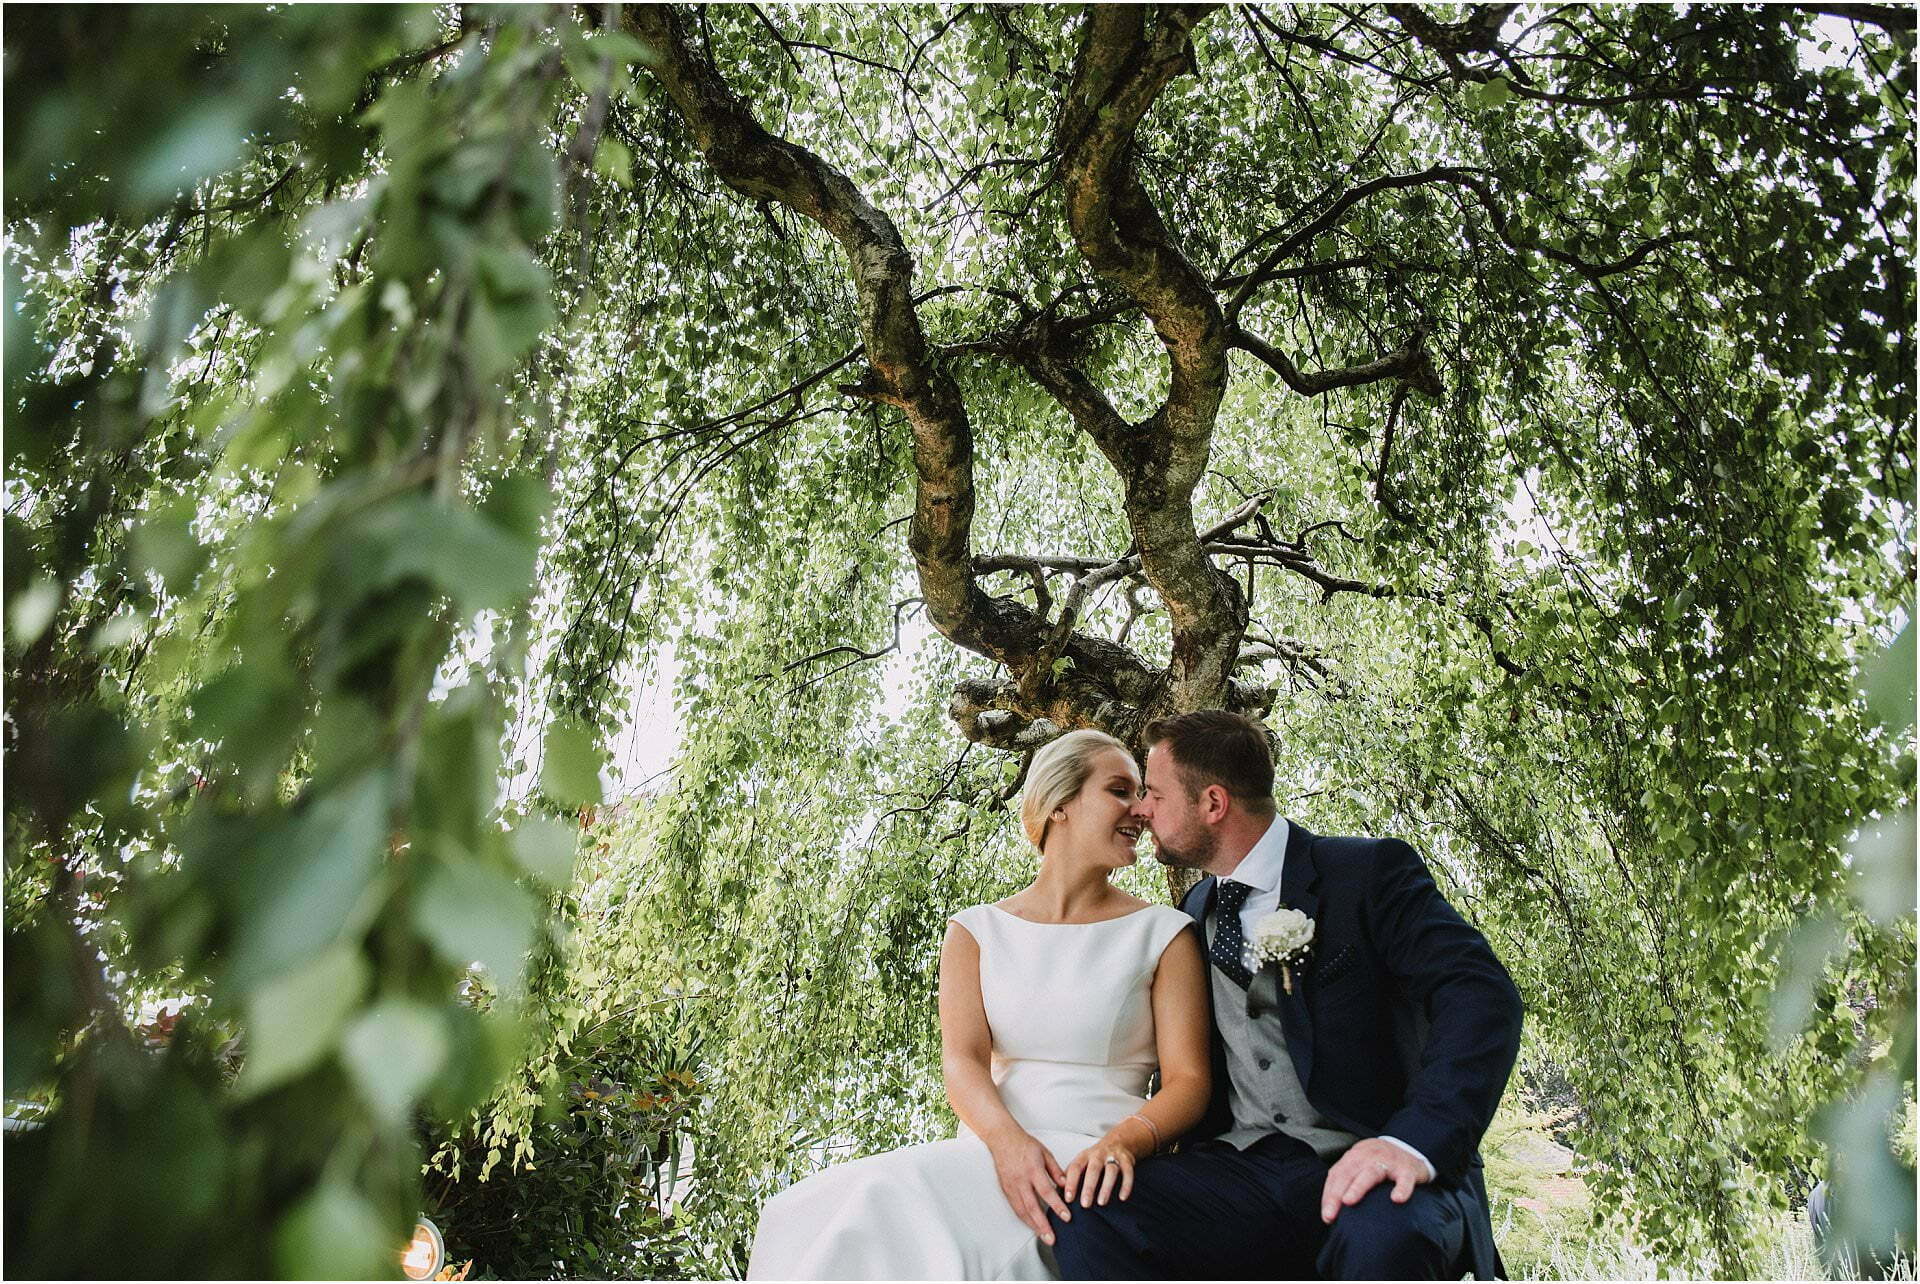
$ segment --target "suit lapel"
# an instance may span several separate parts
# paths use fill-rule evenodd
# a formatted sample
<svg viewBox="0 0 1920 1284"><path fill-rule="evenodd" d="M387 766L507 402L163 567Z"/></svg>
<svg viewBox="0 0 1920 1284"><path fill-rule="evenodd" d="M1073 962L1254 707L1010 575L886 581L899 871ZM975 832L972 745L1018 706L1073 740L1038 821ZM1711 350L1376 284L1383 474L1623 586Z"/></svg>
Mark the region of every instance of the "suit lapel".
<svg viewBox="0 0 1920 1284"><path fill-rule="evenodd" d="M1213 1006L1212 965L1206 933L1206 918L1213 908L1217 879L1207 876L1191 888L1180 906L1195 922L1208 979L1205 992L1209 1006L1210 1061L1213 1079L1212 1092L1197 1135L1213 1136L1230 1129L1232 1125L1225 1044Z"/></svg>
<svg viewBox="0 0 1920 1284"><path fill-rule="evenodd" d="M1203 956L1206 952L1205 921L1213 906L1216 892L1217 879L1210 875L1204 877L1190 889L1183 901L1182 907L1195 921L1201 932Z"/></svg>
<svg viewBox="0 0 1920 1284"><path fill-rule="evenodd" d="M1301 911L1311 919L1317 916L1319 873L1311 852L1317 837L1298 824L1290 823L1281 884L1281 906ZM1303 967L1294 974L1291 995L1282 990L1276 995L1283 1028L1302 1089L1310 1084L1314 1053L1312 1020L1307 1006L1305 973L1308 969ZM1317 935L1313 945L1316 953L1326 945Z"/></svg>

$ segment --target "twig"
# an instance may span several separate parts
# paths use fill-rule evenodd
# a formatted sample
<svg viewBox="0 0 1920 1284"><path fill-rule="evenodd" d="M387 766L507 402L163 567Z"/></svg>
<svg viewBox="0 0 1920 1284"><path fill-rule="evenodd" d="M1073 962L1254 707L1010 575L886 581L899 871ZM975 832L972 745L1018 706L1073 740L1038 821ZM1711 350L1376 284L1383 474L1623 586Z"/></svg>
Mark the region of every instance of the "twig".
<svg viewBox="0 0 1920 1284"><path fill-rule="evenodd" d="M867 652L849 644L840 644L794 661L784 666L780 672L786 673L807 664L838 654L849 654L853 658L823 673L796 684L783 693L783 698L823 681L861 662L872 660L896 651L899 647L903 612L911 607L925 605L921 597L910 597L895 604L892 639L887 645ZM757 675L764 680L772 678L770 674Z"/></svg>

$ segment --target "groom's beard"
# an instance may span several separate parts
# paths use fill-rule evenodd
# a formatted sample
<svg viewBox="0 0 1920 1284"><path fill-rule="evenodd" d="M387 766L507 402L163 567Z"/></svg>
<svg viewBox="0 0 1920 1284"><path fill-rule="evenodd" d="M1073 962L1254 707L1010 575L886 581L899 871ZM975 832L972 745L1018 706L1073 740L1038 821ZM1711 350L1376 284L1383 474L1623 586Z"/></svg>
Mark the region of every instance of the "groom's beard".
<svg viewBox="0 0 1920 1284"><path fill-rule="evenodd" d="M1161 864L1179 868L1204 869L1213 859L1218 847L1217 837L1208 830L1201 829L1188 840L1184 840L1178 847L1169 844L1156 830L1153 834L1155 859Z"/></svg>

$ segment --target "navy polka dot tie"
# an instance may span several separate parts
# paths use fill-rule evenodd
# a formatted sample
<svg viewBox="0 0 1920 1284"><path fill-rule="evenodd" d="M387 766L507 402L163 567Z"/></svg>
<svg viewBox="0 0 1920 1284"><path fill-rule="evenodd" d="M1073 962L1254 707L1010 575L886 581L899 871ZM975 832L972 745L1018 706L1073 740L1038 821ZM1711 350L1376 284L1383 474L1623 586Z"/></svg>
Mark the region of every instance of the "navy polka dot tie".
<svg viewBox="0 0 1920 1284"><path fill-rule="evenodd" d="M1242 960L1245 945L1240 918L1242 908L1254 889L1250 886L1229 880L1221 880L1217 886L1215 935L1209 951L1212 962L1240 987L1249 988L1252 977Z"/></svg>

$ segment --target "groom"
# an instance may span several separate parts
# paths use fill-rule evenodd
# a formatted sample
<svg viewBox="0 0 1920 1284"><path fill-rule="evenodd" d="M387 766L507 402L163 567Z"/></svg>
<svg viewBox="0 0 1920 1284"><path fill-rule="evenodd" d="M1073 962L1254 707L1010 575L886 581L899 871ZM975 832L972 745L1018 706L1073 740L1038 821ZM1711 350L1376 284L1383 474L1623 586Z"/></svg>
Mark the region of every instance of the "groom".
<svg viewBox="0 0 1920 1284"><path fill-rule="evenodd" d="M1483 938L1446 903L1414 849L1399 840L1316 836L1276 815L1268 741L1258 722L1223 711L1202 711L1159 721L1147 729L1146 794L1138 813L1152 827L1161 862L1206 872L1182 906L1198 923L1209 956L1214 1017L1212 1104L1180 1153L1141 1162L1131 1196L1054 1221L1058 1262L1066 1278L1279 1278L1393 1279L1500 1276L1477 1150L1516 1058L1523 1006L1510 978ZM1274 964L1250 974L1243 952L1258 919L1284 905L1315 921L1311 953L1282 979Z"/></svg>

